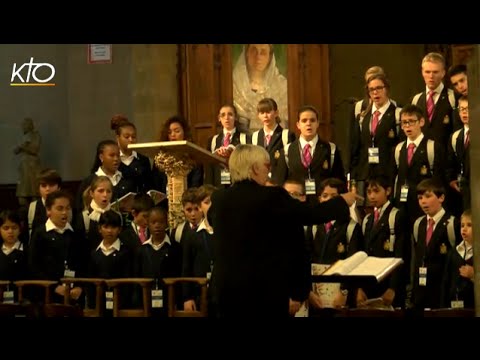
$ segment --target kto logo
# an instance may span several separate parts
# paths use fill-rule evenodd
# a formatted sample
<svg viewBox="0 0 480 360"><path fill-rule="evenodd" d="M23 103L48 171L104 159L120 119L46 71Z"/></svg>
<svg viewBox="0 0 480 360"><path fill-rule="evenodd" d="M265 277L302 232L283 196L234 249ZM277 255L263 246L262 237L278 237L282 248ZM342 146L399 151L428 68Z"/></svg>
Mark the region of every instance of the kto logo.
<svg viewBox="0 0 480 360"><path fill-rule="evenodd" d="M13 66L10 86L54 86L57 84L50 82L55 76L55 67L49 63L37 63L33 62L34 57L30 57L30 62L22 64L17 68L17 63L14 63ZM23 70L26 69L26 72Z"/></svg>

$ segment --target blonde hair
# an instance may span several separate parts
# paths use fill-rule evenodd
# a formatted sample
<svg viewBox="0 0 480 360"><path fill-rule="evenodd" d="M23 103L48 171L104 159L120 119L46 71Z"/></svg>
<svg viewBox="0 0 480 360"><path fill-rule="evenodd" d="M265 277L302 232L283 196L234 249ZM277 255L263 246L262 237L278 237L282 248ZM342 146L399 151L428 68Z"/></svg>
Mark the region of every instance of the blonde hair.
<svg viewBox="0 0 480 360"><path fill-rule="evenodd" d="M381 74L385 75L384 69L382 67L378 66L373 66L369 68L368 68L365 73L365 81L367 82L369 78L373 75Z"/></svg>
<svg viewBox="0 0 480 360"><path fill-rule="evenodd" d="M90 184L84 191L82 195L84 210L88 210L91 202L93 199L91 195L91 192L93 192L98 188L100 184L105 182L110 184L112 192L113 190L113 185L109 177L103 175L99 176L98 175L93 178L91 183Z"/></svg>
<svg viewBox="0 0 480 360"><path fill-rule="evenodd" d="M229 159L229 169L230 171L232 184L238 182L245 180L252 180L252 170L254 165L260 163L270 161L270 157L267 151L263 147L249 144L240 144L234 150Z"/></svg>
<svg viewBox="0 0 480 360"><path fill-rule="evenodd" d="M422 61L422 65L426 62L428 62L441 63L445 69L446 65L446 64L444 56L442 54L435 52L431 52L426 55L425 56Z"/></svg>

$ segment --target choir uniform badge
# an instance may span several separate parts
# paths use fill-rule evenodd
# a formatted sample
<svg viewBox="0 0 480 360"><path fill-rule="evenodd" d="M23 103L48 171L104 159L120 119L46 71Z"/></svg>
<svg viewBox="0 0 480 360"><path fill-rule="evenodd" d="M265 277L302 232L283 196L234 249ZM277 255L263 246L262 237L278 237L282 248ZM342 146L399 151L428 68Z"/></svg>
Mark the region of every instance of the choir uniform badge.
<svg viewBox="0 0 480 360"><path fill-rule="evenodd" d="M423 165L420 170L420 174L423 175L427 175L427 167L424 165Z"/></svg>
<svg viewBox="0 0 480 360"><path fill-rule="evenodd" d="M443 120L443 124L448 124L450 123L450 119L448 115L446 115Z"/></svg>
<svg viewBox="0 0 480 360"><path fill-rule="evenodd" d="M446 254L447 252L447 248L445 244L446 243L442 243L440 247L440 254Z"/></svg>
<svg viewBox="0 0 480 360"><path fill-rule="evenodd" d="M276 150L274 154L274 158L278 160L280 156L280 151L278 150Z"/></svg>
<svg viewBox="0 0 480 360"><path fill-rule="evenodd" d="M329 167L328 162L329 161L325 160L322 166L323 168L323 169L327 170Z"/></svg>
<svg viewBox="0 0 480 360"><path fill-rule="evenodd" d="M337 253L341 253L340 254L345 252L345 245L344 247L343 243L340 242L337 246Z"/></svg>
<svg viewBox="0 0 480 360"><path fill-rule="evenodd" d="M393 138L395 137L395 133L393 129L390 129L388 135L388 137L392 139Z"/></svg>
<svg viewBox="0 0 480 360"><path fill-rule="evenodd" d="M386 240L383 245L383 249L386 251L389 251L390 249L390 241L388 240Z"/></svg>

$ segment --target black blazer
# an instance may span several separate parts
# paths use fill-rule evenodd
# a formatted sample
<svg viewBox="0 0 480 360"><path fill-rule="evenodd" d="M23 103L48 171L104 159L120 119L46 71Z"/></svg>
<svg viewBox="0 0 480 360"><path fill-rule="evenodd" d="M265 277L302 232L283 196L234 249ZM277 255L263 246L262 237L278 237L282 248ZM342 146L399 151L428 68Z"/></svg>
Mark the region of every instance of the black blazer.
<svg viewBox="0 0 480 360"><path fill-rule="evenodd" d="M426 135L426 137L436 141L443 146L446 146L449 136L455 130L461 128L462 125L458 118L458 114L449 102L448 93L453 91L445 86L435 106L432 121L429 121L427 113L427 96L426 91L422 92L418 100L416 105L423 110L423 113L425 117L425 124L422 128L422 132ZM401 140L405 140L405 134L402 134ZM412 104L413 97L408 101Z"/></svg>
<svg viewBox="0 0 480 360"><path fill-rule="evenodd" d="M408 219L410 226L419 217L424 214L418 203L416 187L422 180L434 177L440 180L444 184L443 168L445 167L444 162L444 152L442 147L439 143L435 142L434 147L434 154L433 169L431 169L428 159L427 148L427 137L425 136L414 153L411 166L408 166L406 140L401 149L399 156L399 164L395 174L398 174L398 178L394 192L394 205L408 215ZM401 187L406 183L409 188L407 202L400 202Z"/></svg>
<svg viewBox="0 0 480 360"><path fill-rule="evenodd" d="M285 145L294 141L295 141L296 137L295 133L288 131L288 142L286 143L283 142L283 129L279 124L275 130L268 146L266 146L265 139L265 133L263 129L257 131L258 134L256 143L253 143L255 134L252 137L252 144L264 147L268 152L270 156L271 172L271 178L275 184L282 185L284 180L281 175L279 171L278 166L279 161L281 152Z"/></svg>
<svg viewBox="0 0 480 360"><path fill-rule="evenodd" d="M390 227L389 222L390 214L394 206L391 203L385 210L375 225L373 214L370 214L365 217L363 226L365 230L364 235L366 252L369 256L382 257L395 257L404 259L404 264L395 270L388 279L377 285L364 289L369 297L380 297L389 287L395 291L395 298L394 302L395 306L403 307L405 303L402 303L404 290L408 276L408 272L410 260L410 247L405 240L409 234L404 227L403 213L399 210L395 216L394 227L395 238L392 252L390 249Z"/></svg>
<svg viewBox="0 0 480 360"><path fill-rule="evenodd" d="M331 160L331 145L327 142L321 141L319 138L314 151L310 168L310 175L315 181L316 190L320 188L320 183L327 178L334 177L346 182L345 174L342 159L337 145L334 155L333 166ZM300 141L297 139L288 146L288 165L285 156L285 149L281 154L279 164L279 177L283 180L279 183L283 183L287 178L291 178L303 183L308 177L308 170L304 168L301 159Z"/></svg>
<svg viewBox="0 0 480 360"><path fill-rule="evenodd" d="M427 217L424 217L419 224L418 233L418 241L414 244L415 248L413 283L413 301L416 308L440 308L443 302L441 297L443 285L442 283L446 265L447 253L452 247L448 239L447 224L451 215L447 211L436 226L428 245L426 245ZM423 266L427 267L427 286L419 286L419 268ZM461 239L459 222L457 218L454 218L454 227L456 240L456 244L460 243L459 239Z"/></svg>
<svg viewBox="0 0 480 360"><path fill-rule="evenodd" d="M230 188L220 189L212 194L212 204L208 213L209 221L214 229L213 239L215 263L212 276L215 281L216 295L220 314L227 317L265 317L288 316L289 300L292 294L291 282L284 279L291 279L292 269L291 264L295 262L291 255L305 253L305 242L299 227L329 221L335 218L340 221L348 221L350 215L348 207L341 196L322 204L303 203L292 198L283 188L262 186L253 181L245 180L234 184ZM309 285L304 287L302 300L306 299L311 288L310 273L310 265L306 256L303 259L302 272L303 282Z"/></svg>
<svg viewBox="0 0 480 360"><path fill-rule="evenodd" d="M219 165L206 164L204 168L205 173L204 182L206 184L210 184L220 188L220 186L225 187L221 183L221 166ZM217 137L213 147L213 150L219 149L223 145L223 141L224 137L223 129L221 129ZM240 143L240 135L241 133L237 126L237 128L230 141L230 144L236 146ZM208 151L212 152L212 144L214 139L214 135L208 139L207 146ZM245 134L246 138L246 144L251 143L251 139L249 135Z"/></svg>
<svg viewBox="0 0 480 360"><path fill-rule="evenodd" d="M395 114L397 108L392 102L389 107L382 117L381 121L377 127L373 142L374 146L379 149L379 164L369 164L368 159L368 148L372 147L372 138L370 130L370 125L372 117L371 111L364 117L361 130L358 125L353 129L351 163L351 175L353 179L360 180L365 180L372 176L385 175L391 178L394 166L392 154L399 139L399 133L397 126Z"/></svg>
<svg viewBox="0 0 480 360"><path fill-rule="evenodd" d="M137 157L127 166L122 162L120 162L119 170L124 178L132 182L133 184L133 192L140 193L145 193L153 188L152 176L152 172L149 158L141 154L137 153Z"/></svg>

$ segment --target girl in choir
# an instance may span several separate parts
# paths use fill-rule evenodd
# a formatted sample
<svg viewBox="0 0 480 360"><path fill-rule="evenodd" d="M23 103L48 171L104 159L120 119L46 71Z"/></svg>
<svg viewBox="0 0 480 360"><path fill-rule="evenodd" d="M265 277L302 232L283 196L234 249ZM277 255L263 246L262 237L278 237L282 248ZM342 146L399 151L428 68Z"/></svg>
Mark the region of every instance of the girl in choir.
<svg viewBox="0 0 480 360"><path fill-rule="evenodd" d="M101 238L99 230L99 220L102 214L109 210L110 211L113 188L111 181L107 176L94 176L90 185L84 192L84 210L77 215L75 225L75 232L79 234L82 239L85 239L84 244L86 244L85 249L86 253L83 255L87 255L99 245L102 239Z"/></svg>
<svg viewBox="0 0 480 360"><path fill-rule="evenodd" d="M270 155L270 165L271 163L270 177L273 183L281 184L283 180L278 173L277 168L277 164L280 157L280 153L284 146L290 143L296 139L296 135L286 127L285 129L280 125L281 121L279 115L278 106L275 100L271 98L264 98L257 104L257 116L263 127L262 129L255 131L252 135L252 144L264 147Z"/></svg>
<svg viewBox="0 0 480 360"><path fill-rule="evenodd" d="M222 128L219 133L209 138L207 149L217 155L228 159L235 148L238 144L246 144L252 142L246 133L238 131L238 116L236 108L233 105L227 104L221 107L219 111L218 118ZM223 186L227 187L231 185L230 174L227 167L220 165L207 165L205 173L205 184L210 184L218 187Z"/></svg>
<svg viewBox="0 0 480 360"><path fill-rule="evenodd" d="M176 115L169 118L165 123L161 131L160 137L160 141L181 141L183 140L192 141L192 139L188 122L181 116ZM153 184L153 188L164 193L167 193L167 177L164 171L160 170L154 163L152 168ZM190 172L187 177L187 188L197 187L203 184L204 173L202 164L197 164Z"/></svg>
<svg viewBox="0 0 480 360"><path fill-rule="evenodd" d="M134 183L129 179L124 177L122 173L119 170L120 162L120 150L117 142L110 140L103 140L98 144L96 154L90 175L81 182L76 199L76 209L79 213L84 209L83 204L83 194L86 188L91 184L92 180L95 176L105 176L109 178L113 186L112 191L112 198L114 202L130 192L134 192L135 188Z"/></svg>
<svg viewBox="0 0 480 360"><path fill-rule="evenodd" d="M137 131L135 125L127 120L126 116L120 117L120 115L116 121L111 123L111 127L115 132L117 141L120 151L120 161L119 170L125 178L133 182L134 192L139 193L145 193L152 188L152 176L149 158L143 155L138 153L134 150L128 148L128 144L135 144L137 141Z"/></svg>

